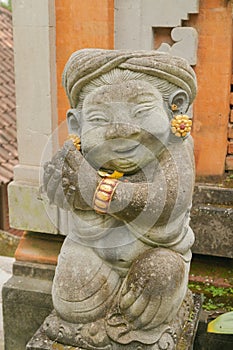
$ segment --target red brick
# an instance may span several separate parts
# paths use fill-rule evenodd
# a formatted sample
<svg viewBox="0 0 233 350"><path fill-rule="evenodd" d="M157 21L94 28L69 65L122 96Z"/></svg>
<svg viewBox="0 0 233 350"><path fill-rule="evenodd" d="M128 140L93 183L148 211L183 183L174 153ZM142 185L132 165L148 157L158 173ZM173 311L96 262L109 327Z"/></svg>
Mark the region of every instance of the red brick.
<svg viewBox="0 0 233 350"><path fill-rule="evenodd" d="M230 103L233 107L233 93L231 93L230 96Z"/></svg>
<svg viewBox="0 0 233 350"><path fill-rule="evenodd" d="M229 142L228 145L228 154L233 154L233 140Z"/></svg>
<svg viewBox="0 0 233 350"><path fill-rule="evenodd" d="M26 232L21 239L19 244L15 253L16 260L21 261L25 261L41 263L56 265L58 256L63 242L63 239L57 236L53 235L47 235L38 233Z"/></svg>
<svg viewBox="0 0 233 350"><path fill-rule="evenodd" d="M230 113L230 122L233 123L233 110L231 110Z"/></svg>
<svg viewBox="0 0 233 350"><path fill-rule="evenodd" d="M228 138L233 139L233 124L230 124L228 128Z"/></svg>
<svg viewBox="0 0 233 350"><path fill-rule="evenodd" d="M233 156L231 155L230 155L226 157L226 170L233 170Z"/></svg>

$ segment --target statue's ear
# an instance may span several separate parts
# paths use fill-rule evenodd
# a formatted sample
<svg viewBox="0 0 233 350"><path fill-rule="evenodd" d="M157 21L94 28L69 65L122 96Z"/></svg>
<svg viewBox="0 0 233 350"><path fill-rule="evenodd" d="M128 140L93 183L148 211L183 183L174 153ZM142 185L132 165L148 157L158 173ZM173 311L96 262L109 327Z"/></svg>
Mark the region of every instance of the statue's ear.
<svg viewBox="0 0 233 350"><path fill-rule="evenodd" d="M180 90L176 90L173 94L171 94L168 101L169 105L169 108L173 111L183 114L184 113L188 110L190 102L189 96L188 95L186 91L179 89Z"/></svg>
<svg viewBox="0 0 233 350"><path fill-rule="evenodd" d="M79 112L75 109L69 109L66 114L67 118L68 130L69 134L74 134L80 136L81 130L81 123L80 112Z"/></svg>

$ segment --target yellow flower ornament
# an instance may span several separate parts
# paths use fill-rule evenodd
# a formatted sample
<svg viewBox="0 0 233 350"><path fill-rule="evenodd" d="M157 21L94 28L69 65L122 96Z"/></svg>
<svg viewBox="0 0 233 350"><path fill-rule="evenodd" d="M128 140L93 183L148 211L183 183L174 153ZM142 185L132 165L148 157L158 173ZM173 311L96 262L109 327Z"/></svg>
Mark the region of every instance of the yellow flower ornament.
<svg viewBox="0 0 233 350"><path fill-rule="evenodd" d="M172 133L173 133L178 137L185 137L191 130L192 122L190 118L186 115L176 115L171 121L171 127Z"/></svg>

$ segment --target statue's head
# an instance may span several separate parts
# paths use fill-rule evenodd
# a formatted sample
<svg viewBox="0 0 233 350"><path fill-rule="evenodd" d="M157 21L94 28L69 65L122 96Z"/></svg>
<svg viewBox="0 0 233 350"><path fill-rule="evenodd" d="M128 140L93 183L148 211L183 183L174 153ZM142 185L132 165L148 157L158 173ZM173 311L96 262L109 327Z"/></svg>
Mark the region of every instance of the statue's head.
<svg viewBox="0 0 233 350"><path fill-rule="evenodd" d="M116 170L126 173L134 173L152 161L174 138L171 133L170 121L175 113L182 114L187 111L196 94L196 81L194 72L185 60L155 51L144 52L120 51L93 49L86 49L75 52L68 61L63 74L63 84L70 102L71 108L67 113L68 128L70 133L80 135L83 154L95 168L104 168L108 170ZM174 113L172 106L177 106Z"/></svg>

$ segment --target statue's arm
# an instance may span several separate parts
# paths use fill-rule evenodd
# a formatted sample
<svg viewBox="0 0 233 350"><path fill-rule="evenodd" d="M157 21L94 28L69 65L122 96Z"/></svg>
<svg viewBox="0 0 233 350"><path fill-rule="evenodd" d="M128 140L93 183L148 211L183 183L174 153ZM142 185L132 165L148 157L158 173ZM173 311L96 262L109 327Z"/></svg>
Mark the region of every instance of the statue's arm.
<svg viewBox="0 0 233 350"><path fill-rule="evenodd" d="M168 147L164 152L160 160L160 166L157 168L152 183L119 183L114 194L110 207L110 214L121 220L128 221L132 221L142 213L141 220L150 221L152 217L157 220L157 224L162 225L170 219L174 220L187 211L191 204L194 183L195 179L194 170L194 163L192 141L191 137L183 143L172 145L170 150Z"/></svg>
<svg viewBox="0 0 233 350"><path fill-rule="evenodd" d="M109 208L108 213L113 216L122 221L130 222L136 218L142 213L142 220L159 219L159 223L162 224L168 220L171 214L178 217L190 204L192 195L193 179L193 172L189 152L186 148L182 147L177 150L178 159L174 159L175 156L166 151L160 161L160 165L155 173L153 181L149 183L146 182L134 183L119 181L118 185L115 190ZM93 210L93 198L97 187L101 179L96 171L84 158L81 153L76 150L72 143L67 142L63 147L46 166L44 178L44 187L51 202L67 210Z"/></svg>

